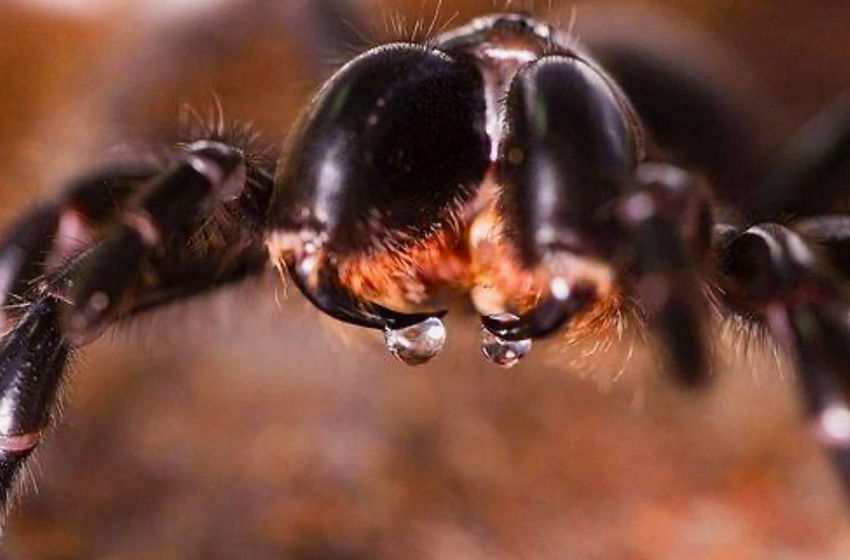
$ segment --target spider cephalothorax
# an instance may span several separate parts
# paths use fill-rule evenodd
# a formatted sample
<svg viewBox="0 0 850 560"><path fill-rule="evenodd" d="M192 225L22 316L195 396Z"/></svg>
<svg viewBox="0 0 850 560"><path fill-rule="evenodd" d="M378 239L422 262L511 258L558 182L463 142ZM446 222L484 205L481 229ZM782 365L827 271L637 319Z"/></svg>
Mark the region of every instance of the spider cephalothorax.
<svg viewBox="0 0 850 560"><path fill-rule="evenodd" d="M250 135L201 130L160 159L118 163L75 182L57 202L34 209L13 226L0 246L0 301L5 304L0 362L0 487L4 498L46 425L71 351L116 322L138 312L276 267L320 310L343 322L383 331L390 351L407 364L424 363L438 354L447 335L440 319L449 294L468 294L482 318L482 350L489 359L502 366L516 365L536 338L626 309L640 316L655 335L673 378L690 387L704 382L709 365L703 326L712 307L762 322L793 352L821 440L844 463L850 440L850 417L845 390L850 344L846 295L820 255L819 244L841 272L849 225L846 217L817 217L840 206L846 182L848 122L839 118L828 143L792 153L752 196L730 197L730 183L712 193L706 181L659 142L676 118L660 123L639 113L657 87L676 88L680 83L676 69L644 60L653 87L640 88L628 80L621 86L569 34L522 14L500 14L479 19L422 44L395 43L374 48L350 61L323 86L292 131L278 163L257 149ZM773 223L806 198L804 220L793 228ZM685 98L665 109L685 121L697 101ZM711 115L719 109L708 103L699 110ZM809 198L808 190L830 186ZM216 243L196 242L207 235Z"/></svg>

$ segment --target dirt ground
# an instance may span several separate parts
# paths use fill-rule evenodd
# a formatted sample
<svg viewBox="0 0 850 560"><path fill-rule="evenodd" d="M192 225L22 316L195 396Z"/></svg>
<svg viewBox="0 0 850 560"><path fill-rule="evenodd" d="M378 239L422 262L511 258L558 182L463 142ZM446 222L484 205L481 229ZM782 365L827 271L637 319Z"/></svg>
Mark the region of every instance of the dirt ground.
<svg viewBox="0 0 850 560"><path fill-rule="evenodd" d="M376 336L324 320L294 292L287 295L272 275L141 318L80 352L71 371L62 422L44 442L5 532L0 557L8 560L359 559L822 560L850 558L850 502L800 420L791 370L770 344L744 343L740 335L716 329L715 383L705 393L682 394L659 375L656 356L642 344L622 343L607 352L591 352L596 340L571 348L560 339L538 345L531 359L507 374L480 360L474 318L461 312L451 316L448 350L430 365L413 371L394 362ZM0 11L0 223L6 223L30 203L48 196L122 140L152 137L171 127L181 101L205 106L215 91L227 112L281 136L312 89L332 65L331 46L299 17L310 0L228 3L222 0L204 9L160 2L5 3ZM578 4L576 29L580 34L636 33L621 17L645 16L662 7L717 35L761 92L768 142L777 147L792 130L850 84L850 5L841 0L691 0ZM370 16L360 35L382 26L382 12L430 15L436 2L362 1ZM444 2L439 18L459 22L493 10L493 0ZM555 10L568 22L572 6L555 2Z"/></svg>

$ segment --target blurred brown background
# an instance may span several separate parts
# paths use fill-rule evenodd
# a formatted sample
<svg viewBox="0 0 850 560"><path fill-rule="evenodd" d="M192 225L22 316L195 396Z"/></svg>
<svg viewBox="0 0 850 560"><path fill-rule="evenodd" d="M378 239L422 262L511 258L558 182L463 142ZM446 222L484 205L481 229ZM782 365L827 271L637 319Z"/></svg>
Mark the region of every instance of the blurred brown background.
<svg viewBox="0 0 850 560"><path fill-rule="evenodd" d="M735 332L719 338L715 385L703 395L682 395L658 377L653 356L639 345L630 361L628 342L603 355L582 356L596 341L570 349L556 342L538 346L532 359L507 374L480 361L473 320L458 313L452 320L448 352L428 367L412 371L393 362L373 335L330 324L295 295L275 305L283 290L272 276L142 318L81 353L73 368L63 422L42 447L23 499L8 525L0 557L18 560L247 558L338 559L420 558L447 559L838 559L850 556L850 505L800 423L790 372L767 344L744 344ZM155 137L173 127L180 102L206 107L215 91L230 116L254 121L274 138L282 135L306 97L340 56L329 30L310 21L311 0L228 2L7 2L0 7L0 223L6 223L36 198L46 197L121 141ZM630 23L661 8L718 35L759 96L768 143L776 147L803 121L850 84L850 6L844 0L684 0L677 2L577 3L577 30L584 36L611 34L653 36L653 26ZM370 16L351 36L380 37L384 13L431 17L436 1L359 1ZM459 22L493 10L494 0L444 1L439 18ZM571 4L540 2L538 12L569 20Z"/></svg>

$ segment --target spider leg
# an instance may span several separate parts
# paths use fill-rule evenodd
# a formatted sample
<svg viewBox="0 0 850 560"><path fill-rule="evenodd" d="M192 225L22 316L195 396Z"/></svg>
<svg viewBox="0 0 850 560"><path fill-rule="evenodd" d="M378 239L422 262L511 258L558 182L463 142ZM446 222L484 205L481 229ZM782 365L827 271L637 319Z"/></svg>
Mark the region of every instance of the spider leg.
<svg viewBox="0 0 850 560"><path fill-rule="evenodd" d="M780 344L790 348L795 360L799 382L803 391L805 408L813 423L815 436L835 460L844 483L850 488L850 379L847 372L850 361L850 302L837 281L826 270L812 245L792 229L780 225L767 223L752 227L724 242L720 252L723 298L735 311L762 316Z"/></svg>
<svg viewBox="0 0 850 560"><path fill-rule="evenodd" d="M63 339L59 324L59 299L46 294L30 305L11 333L4 337L0 351L0 504L6 505L17 474L39 442L42 432L50 422L50 416L70 350L69 344Z"/></svg>
<svg viewBox="0 0 850 560"><path fill-rule="evenodd" d="M701 260L707 254L711 238L712 217L706 188L691 175L673 166L657 164L644 164L638 168L636 176L637 187L621 202L620 213L622 222L629 235L628 244L631 248L630 269L622 270L620 276L626 280L626 291L633 296L646 316L652 330L657 333L668 362L668 371L685 386L697 386L706 380L708 362L703 325L705 321L705 308L701 281L699 276Z"/></svg>
<svg viewBox="0 0 850 560"><path fill-rule="evenodd" d="M0 329L5 323L6 308L14 304L14 298L26 292L30 281L41 273L45 256L51 248L59 219L56 207L44 205L33 208L11 226L5 237L0 244Z"/></svg>
<svg viewBox="0 0 850 560"><path fill-rule="evenodd" d="M611 16L620 18L619 25L612 25L609 17L602 18L597 29L582 34L595 58L614 76L639 113L653 142L650 151L661 152L652 155L690 170L697 170L706 175L717 198L739 205L749 205L753 186L761 177L768 162L768 133L764 116L765 95L756 96L750 83L751 69L738 64L739 58L726 51L716 38L669 14L641 11Z"/></svg>
<svg viewBox="0 0 850 560"><path fill-rule="evenodd" d="M845 279L850 278L850 216L842 215L826 215L807 218L793 224L794 229L806 238L816 243L823 251L824 256L840 276Z"/></svg>
<svg viewBox="0 0 850 560"><path fill-rule="evenodd" d="M218 142L198 141L178 151L171 167L145 166L104 172L72 185L58 203L37 208L12 228L0 250L0 271L5 279L3 296L7 303L6 331L0 341L0 503L6 504L16 475L48 424L71 349L92 339L111 323L152 306L234 280L261 269L265 261L261 233L262 214L246 222L231 219L221 228L237 229L243 244L235 243L231 254L216 247L206 253L192 250L190 240L216 211L256 208L256 201L245 201L246 197L263 199L262 191L271 192L271 183L260 180L271 175L249 163L240 150ZM71 234L83 231L79 238Z"/></svg>
<svg viewBox="0 0 850 560"><path fill-rule="evenodd" d="M764 220L786 215L803 216L814 216L833 211L837 212L847 210L846 197L850 183L850 90L811 120L792 141L787 149L780 156L770 175L756 189L753 209L758 218Z"/></svg>
<svg viewBox="0 0 850 560"><path fill-rule="evenodd" d="M127 162L112 165L80 178L69 186L57 202L37 205L12 224L0 242L0 319L18 303L25 301L34 281L47 273L49 269L69 259L89 243L95 229L109 221L125 199L143 182L154 176L161 170L152 162Z"/></svg>
<svg viewBox="0 0 850 560"><path fill-rule="evenodd" d="M58 202L36 206L12 225L0 244L0 330L3 334L0 340L0 505L7 505L17 474L40 440L42 432L48 424L71 347L62 335L59 320L59 309L62 304L58 298L38 287L40 279L51 273L49 268L63 263L66 273L74 269L68 264L74 255L88 241L77 236L84 229L79 214L85 214L86 223L93 226L108 219L118 204L142 181L154 175L157 170L149 163L118 164L82 178L68 187ZM66 277L56 276L52 282L58 287Z"/></svg>
<svg viewBox="0 0 850 560"><path fill-rule="evenodd" d="M217 142L199 141L187 147L180 161L130 199L117 217L117 224L112 226L81 263L66 296L71 303L65 318L67 333L78 344L98 334L122 314L131 312L136 304L126 302L125 295L139 278L144 258L167 244L168 239L192 224L202 208L216 200L223 202L238 200L246 183L247 171L243 155L236 149ZM140 289L149 290L150 285Z"/></svg>

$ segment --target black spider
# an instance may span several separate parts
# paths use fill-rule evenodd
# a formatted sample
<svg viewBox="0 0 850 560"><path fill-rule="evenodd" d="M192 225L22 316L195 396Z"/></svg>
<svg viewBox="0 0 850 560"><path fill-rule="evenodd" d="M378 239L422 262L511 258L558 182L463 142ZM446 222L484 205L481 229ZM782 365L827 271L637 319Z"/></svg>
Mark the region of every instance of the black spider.
<svg viewBox="0 0 850 560"><path fill-rule="evenodd" d="M0 501L5 503L18 473L46 428L70 354L114 323L139 312L262 272L270 261L319 309L343 322L382 331L391 351L405 363L420 364L436 356L446 339L439 312L430 309L446 291L469 292L482 318L482 350L495 363L511 367L530 349L531 341L562 328L591 328L589 318L634 311L656 332L671 375L687 387L705 383L710 364L704 326L715 309L762 323L793 352L817 436L836 459L846 480L850 475L850 417L846 371L850 364L850 310L841 279L850 273L850 218L841 214L850 176L850 112L842 102L826 114L755 188L743 139L729 128L711 100L690 89L676 69L645 60L613 57L620 84L566 33L525 15L503 14L481 18L423 44L395 43L371 50L342 67L321 89L290 136L279 165L247 135L222 127L204 131L159 158L120 163L75 182L58 201L33 209L13 226L0 245L0 299L4 332L0 354ZM728 153L729 168L707 181L679 165L706 140L689 137L686 122L702 122L717 133L714 153ZM792 228L778 223L791 213L799 218Z"/></svg>

